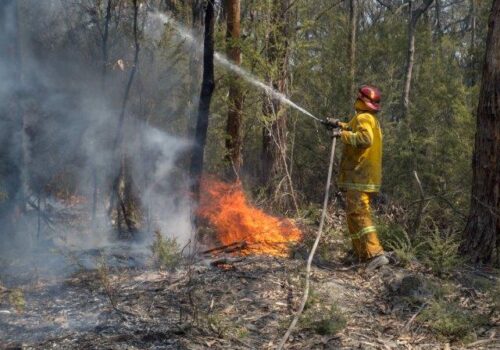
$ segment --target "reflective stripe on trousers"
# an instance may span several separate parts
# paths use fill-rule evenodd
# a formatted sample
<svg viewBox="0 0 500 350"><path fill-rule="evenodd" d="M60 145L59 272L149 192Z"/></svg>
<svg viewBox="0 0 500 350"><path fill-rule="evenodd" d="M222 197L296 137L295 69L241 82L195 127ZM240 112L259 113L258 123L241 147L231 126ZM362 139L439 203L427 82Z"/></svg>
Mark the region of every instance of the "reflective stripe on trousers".
<svg viewBox="0 0 500 350"><path fill-rule="evenodd" d="M370 193L351 190L347 190L346 194L347 208L347 221L350 234L352 240L353 248L356 254L361 260L365 260L381 254L383 250L378 238L375 227L373 223L370 204Z"/></svg>

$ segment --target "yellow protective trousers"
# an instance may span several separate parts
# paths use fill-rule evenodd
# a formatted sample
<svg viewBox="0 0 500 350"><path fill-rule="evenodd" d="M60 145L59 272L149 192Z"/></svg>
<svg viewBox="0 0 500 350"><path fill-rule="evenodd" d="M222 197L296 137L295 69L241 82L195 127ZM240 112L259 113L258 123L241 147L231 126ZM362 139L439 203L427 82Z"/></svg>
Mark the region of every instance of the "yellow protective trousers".
<svg viewBox="0 0 500 350"><path fill-rule="evenodd" d="M352 241L354 251L360 260L366 260L383 253L383 249L379 241L376 230L372 219L370 203L370 193L352 190L347 190L346 195L347 206L346 209L348 227Z"/></svg>

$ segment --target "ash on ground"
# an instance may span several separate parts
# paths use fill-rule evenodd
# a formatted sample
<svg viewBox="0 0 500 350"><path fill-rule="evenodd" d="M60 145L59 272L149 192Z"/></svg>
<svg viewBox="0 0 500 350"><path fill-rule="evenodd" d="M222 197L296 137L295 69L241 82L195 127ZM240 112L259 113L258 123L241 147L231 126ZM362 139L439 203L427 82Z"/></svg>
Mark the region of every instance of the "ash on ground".
<svg viewBox="0 0 500 350"><path fill-rule="evenodd" d="M188 262L173 271L163 271L144 264L138 258L107 251L107 259L102 259L103 253L89 252L84 259L91 260L90 256L99 256L95 267L83 267L64 278L39 278L35 275L12 277L2 291L4 295L0 310L0 347L8 349L267 349L274 349L298 307L302 293L305 262L303 258L280 258L268 256L212 256ZM287 349L439 349L444 343L412 318L420 307L397 302L402 279L400 275L408 272L393 266L377 274L366 274L361 267L318 262L312 273L312 293L304 314L288 345ZM490 339L495 329L487 326L484 330L485 347L499 345ZM415 290L415 299L425 303L426 293Z"/></svg>

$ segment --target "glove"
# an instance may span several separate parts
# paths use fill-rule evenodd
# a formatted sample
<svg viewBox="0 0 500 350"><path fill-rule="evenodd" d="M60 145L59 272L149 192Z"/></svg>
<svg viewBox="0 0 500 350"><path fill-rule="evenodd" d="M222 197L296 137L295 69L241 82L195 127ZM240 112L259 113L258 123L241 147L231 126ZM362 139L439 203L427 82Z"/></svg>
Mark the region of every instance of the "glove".
<svg viewBox="0 0 500 350"><path fill-rule="evenodd" d="M338 128L336 128L331 130L331 135L333 138L337 138L341 137L342 134L342 130Z"/></svg>
<svg viewBox="0 0 500 350"><path fill-rule="evenodd" d="M341 127L339 119L331 118L327 118L321 122L328 129L332 129L339 128Z"/></svg>

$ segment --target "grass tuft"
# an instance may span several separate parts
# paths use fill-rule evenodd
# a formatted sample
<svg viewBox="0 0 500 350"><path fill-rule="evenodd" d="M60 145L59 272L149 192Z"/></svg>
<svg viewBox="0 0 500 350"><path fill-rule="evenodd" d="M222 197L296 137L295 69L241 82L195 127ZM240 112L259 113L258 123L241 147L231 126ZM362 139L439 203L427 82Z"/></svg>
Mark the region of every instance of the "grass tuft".
<svg viewBox="0 0 500 350"><path fill-rule="evenodd" d="M481 315L473 315L471 312L460 307L457 303L444 300L433 300L429 306L417 317L418 321L426 326L440 337L444 338L451 341L464 340L470 338L475 328L485 323L485 318Z"/></svg>

